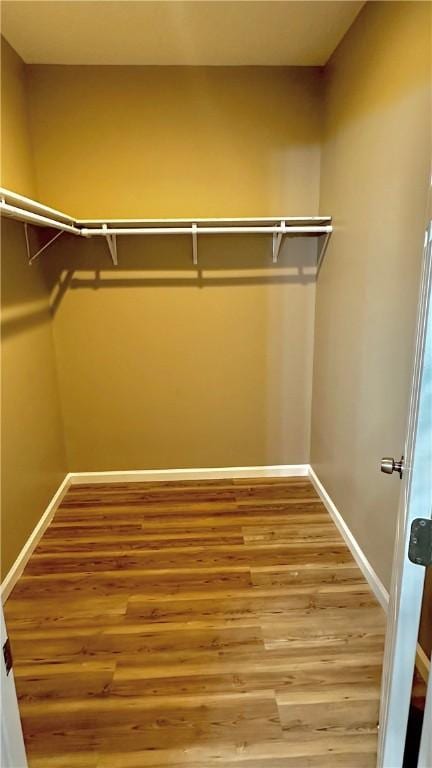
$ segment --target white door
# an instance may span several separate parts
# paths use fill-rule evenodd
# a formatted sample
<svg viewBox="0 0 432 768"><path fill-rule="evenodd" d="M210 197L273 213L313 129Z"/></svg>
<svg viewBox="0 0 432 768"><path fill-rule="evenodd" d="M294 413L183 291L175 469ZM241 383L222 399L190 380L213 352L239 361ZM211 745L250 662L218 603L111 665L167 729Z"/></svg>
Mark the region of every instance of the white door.
<svg viewBox="0 0 432 768"><path fill-rule="evenodd" d="M410 561L408 556L411 528L414 520L418 519L418 533L411 536L411 557L422 556L413 550L425 536L431 535L432 489L432 307L431 294L432 272L432 222L428 228L425 238L424 260L420 294L416 345L408 426L403 463L401 496L395 545L382 685L378 757L377 768L398 768L402 766L414 668L425 573L425 567ZM424 720L424 743L426 746L426 732L432 726ZM428 763L426 768L432 768L432 763ZM382 470L388 471L388 463Z"/></svg>
<svg viewBox="0 0 432 768"><path fill-rule="evenodd" d="M1 768L27 768L27 763L18 705L12 668L7 672L5 657L3 651L0 662L1 668L1 760L0 764ZM7 639L7 635L2 606L1 608L1 648L4 649Z"/></svg>

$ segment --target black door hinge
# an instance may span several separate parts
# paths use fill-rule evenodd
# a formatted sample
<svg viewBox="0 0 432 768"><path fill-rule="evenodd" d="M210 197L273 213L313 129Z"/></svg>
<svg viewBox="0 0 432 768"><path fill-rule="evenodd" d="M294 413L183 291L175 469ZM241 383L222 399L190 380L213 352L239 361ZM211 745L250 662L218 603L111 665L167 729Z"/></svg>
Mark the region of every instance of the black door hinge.
<svg viewBox="0 0 432 768"><path fill-rule="evenodd" d="M9 639L8 637L3 645L3 653L4 661L6 669L6 675L8 675L13 665L13 661L11 648Z"/></svg>
<svg viewBox="0 0 432 768"><path fill-rule="evenodd" d="M408 554L409 560L415 564L427 567L432 564L432 519L427 519L417 518L412 522L409 543Z"/></svg>

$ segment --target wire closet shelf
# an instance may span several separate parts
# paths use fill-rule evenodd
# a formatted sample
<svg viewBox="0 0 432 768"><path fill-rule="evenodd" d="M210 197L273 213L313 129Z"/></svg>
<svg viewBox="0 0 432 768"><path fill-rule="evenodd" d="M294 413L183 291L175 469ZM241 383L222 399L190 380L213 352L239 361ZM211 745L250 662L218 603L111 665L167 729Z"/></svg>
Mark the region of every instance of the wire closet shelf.
<svg viewBox="0 0 432 768"><path fill-rule="evenodd" d="M287 235L324 236L318 259L318 269L323 259L329 238L333 230L330 216L294 217L285 216L271 217L164 219L79 219L6 189L0 187L0 210L3 215L24 222L28 255L30 264L63 233L89 238L97 236L105 238L114 265L118 265L117 248L117 236L136 236L189 235L192 240L192 260L194 265L198 265L198 235L246 234L272 235L272 262L277 263L283 237ZM28 231L28 224L57 230L56 234L34 253L31 253Z"/></svg>

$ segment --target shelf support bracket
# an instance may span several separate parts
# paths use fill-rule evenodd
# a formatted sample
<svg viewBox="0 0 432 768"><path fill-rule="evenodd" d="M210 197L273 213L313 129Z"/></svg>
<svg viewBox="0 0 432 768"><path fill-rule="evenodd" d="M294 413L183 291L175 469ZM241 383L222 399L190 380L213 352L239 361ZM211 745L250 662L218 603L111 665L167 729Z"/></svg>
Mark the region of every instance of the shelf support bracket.
<svg viewBox="0 0 432 768"><path fill-rule="evenodd" d="M59 231L48 241L34 253L32 255L30 246L29 229L28 231L29 224L25 221L24 226L26 245L29 266L38 258L38 256L42 253L64 233L62 230Z"/></svg>
<svg viewBox="0 0 432 768"><path fill-rule="evenodd" d="M281 221L281 230L278 234L273 234L272 253L272 260L275 265L278 261L278 258L285 228L285 221Z"/></svg>
<svg viewBox="0 0 432 768"><path fill-rule="evenodd" d="M102 224L102 229L104 230L104 234L112 260L114 266L118 266L117 248L117 244L116 235L111 235L106 224Z"/></svg>
<svg viewBox="0 0 432 768"><path fill-rule="evenodd" d="M197 232L198 228L196 223L192 223L192 250L193 262L194 266L198 266L198 253Z"/></svg>
<svg viewBox="0 0 432 768"><path fill-rule="evenodd" d="M319 250L317 262L317 275L318 275L322 265L324 258L328 245L331 234L331 230L325 234L323 242L320 249Z"/></svg>

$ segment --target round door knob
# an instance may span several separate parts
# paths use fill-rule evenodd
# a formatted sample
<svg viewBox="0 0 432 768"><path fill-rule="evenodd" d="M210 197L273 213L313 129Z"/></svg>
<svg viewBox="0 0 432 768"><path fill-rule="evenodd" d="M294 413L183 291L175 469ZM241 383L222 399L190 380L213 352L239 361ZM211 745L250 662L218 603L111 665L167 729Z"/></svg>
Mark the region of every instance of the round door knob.
<svg viewBox="0 0 432 768"><path fill-rule="evenodd" d="M388 474L392 474L394 470L394 459L391 457L384 457L381 461L381 472Z"/></svg>
<svg viewBox="0 0 432 768"><path fill-rule="evenodd" d="M393 474L393 472L397 472L402 479L402 475L404 466L404 459L403 455L399 461L395 461L393 457L386 457L382 458L381 463L381 472L388 474Z"/></svg>

